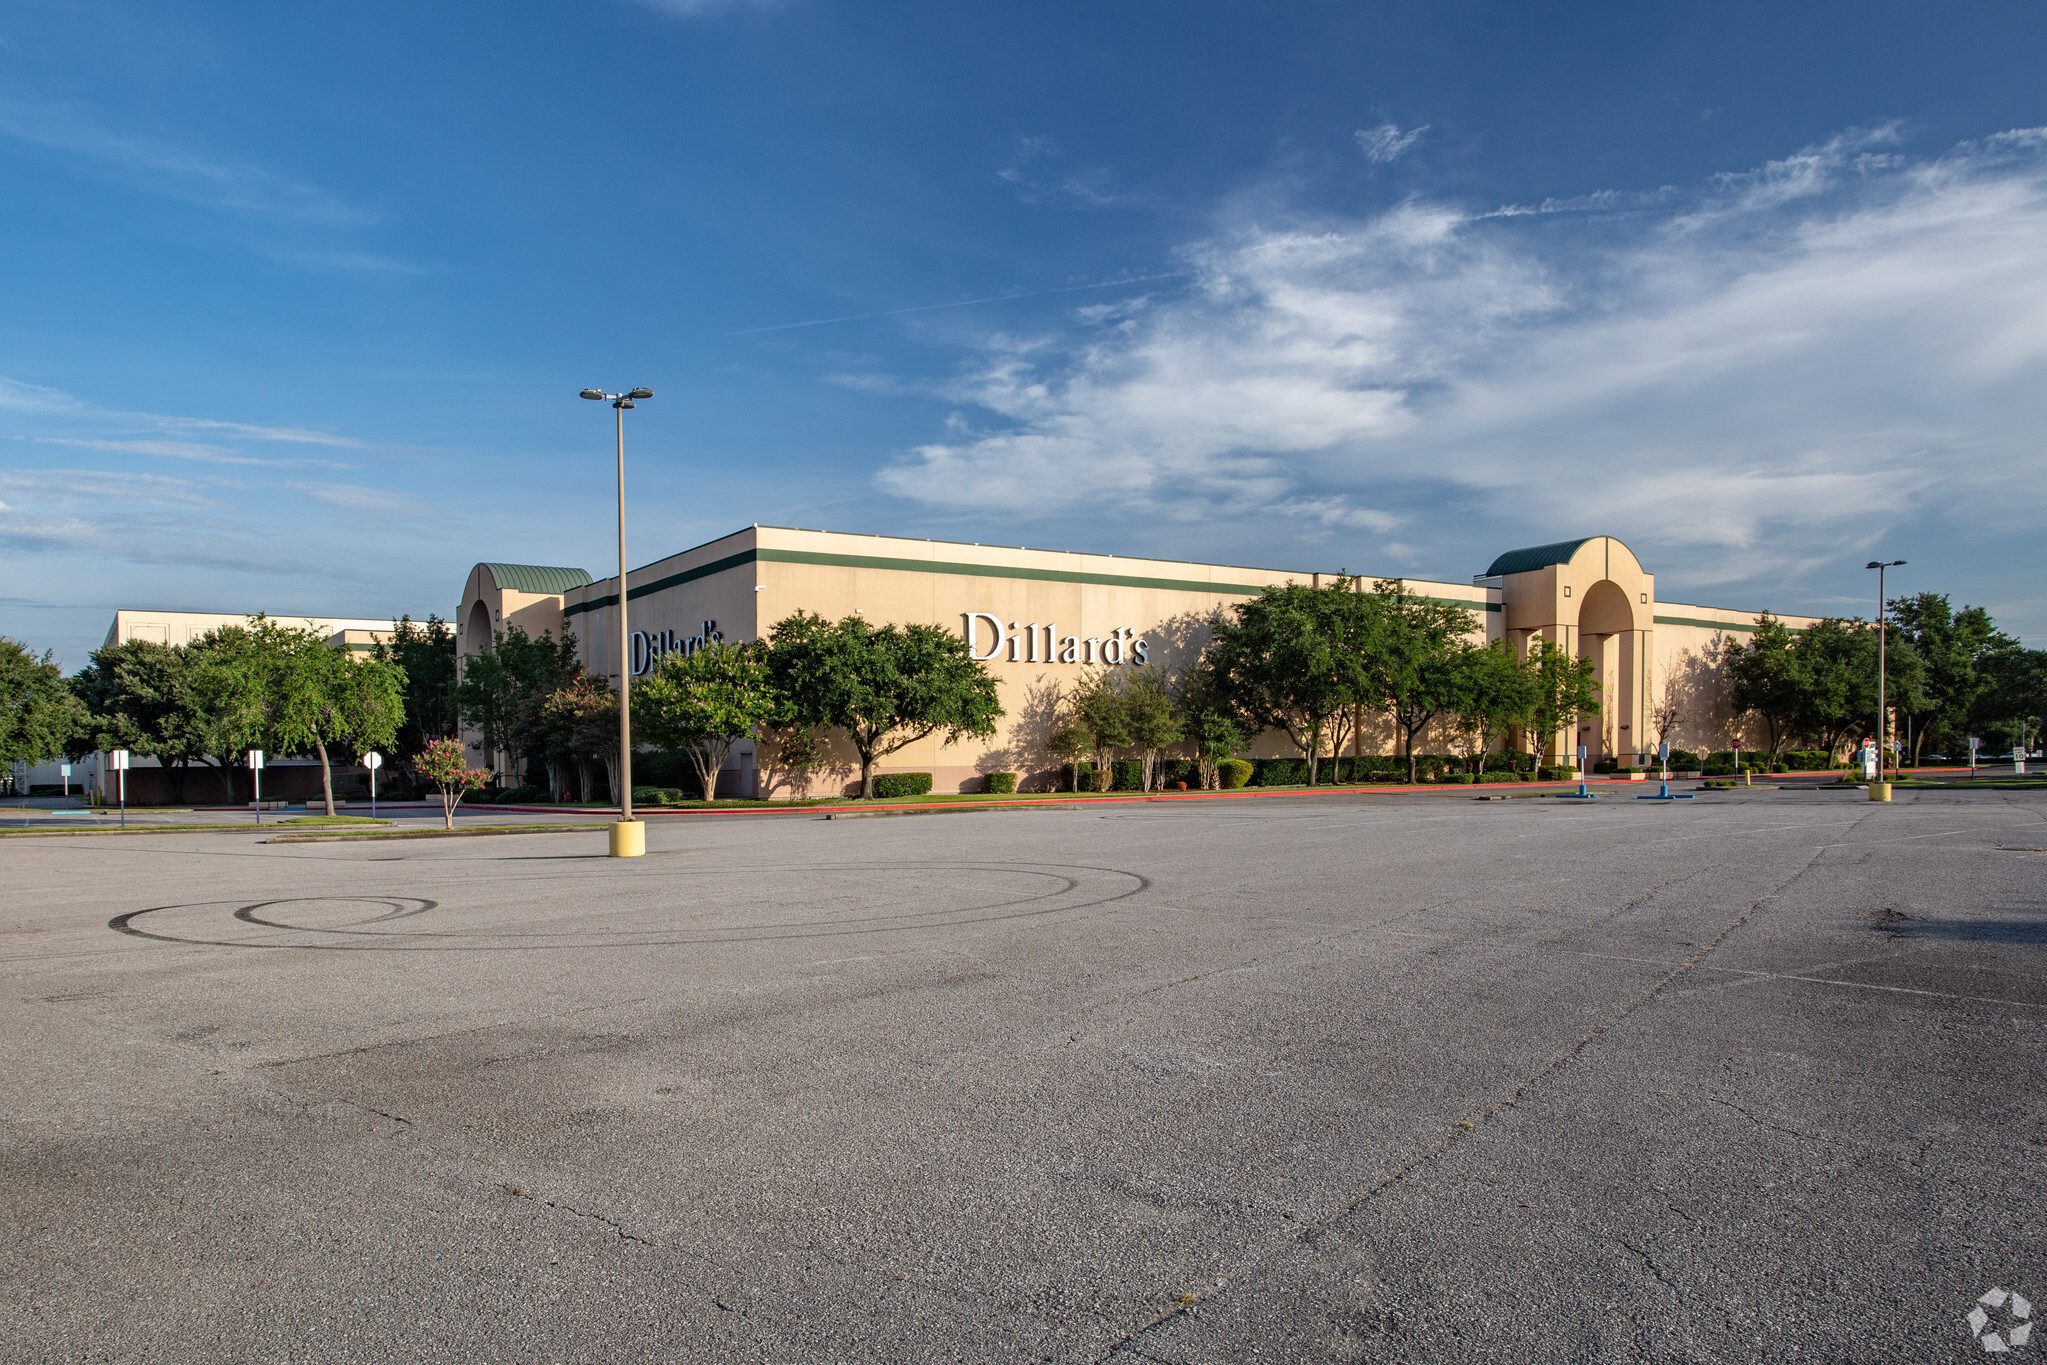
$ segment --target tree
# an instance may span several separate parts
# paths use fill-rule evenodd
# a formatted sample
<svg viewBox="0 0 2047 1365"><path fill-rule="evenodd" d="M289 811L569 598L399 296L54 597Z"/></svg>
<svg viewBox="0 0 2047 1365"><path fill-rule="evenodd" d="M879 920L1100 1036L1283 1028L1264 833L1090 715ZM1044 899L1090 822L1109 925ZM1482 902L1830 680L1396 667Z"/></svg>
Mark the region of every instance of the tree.
<svg viewBox="0 0 2047 1365"><path fill-rule="evenodd" d="M419 777L434 784L441 793L444 811L444 828L453 830L452 816L464 795L487 784L492 775L488 769L468 769L463 746L459 739L444 738L427 741L413 761L414 770Z"/></svg>
<svg viewBox="0 0 2047 1365"><path fill-rule="evenodd" d="M187 647L137 640L95 649L87 666L69 681L91 716L66 747L73 759L90 752L123 749L157 759L168 776L172 801L182 804L186 799L186 781L191 763L208 761L210 727L194 677L194 656Z"/></svg>
<svg viewBox="0 0 2047 1365"><path fill-rule="evenodd" d="M832 725L845 730L860 759L862 797L873 795L873 768L877 760L936 733L952 744L963 737L991 737L1002 713L993 676L972 657L963 639L939 627L920 623L874 627L856 614L831 624L818 615L800 612L778 623L771 632L770 669L776 687L788 697L798 723Z"/></svg>
<svg viewBox="0 0 2047 1365"><path fill-rule="evenodd" d="M564 786L558 776L563 765L573 765L577 773L579 794L584 801L594 800L593 763L603 765L613 801L621 799L619 695L604 680L588 673L581 673L543 699L540 707L541 723L526 740L537 747L550 774L550 792L561 793Z"/></svg>
<svg viewBox="0 0 2047 1365"><path fill-rule="evenodd" d="M543 710L547 698L574 681L583 671L576 657L576 637L565 632L558 640L548 631L535 638L517 626L493 634L489 648L463 660L461 678L455 689L457 709L462 721L482 732L485 755L508 751L521 771L533 761L546 762L550 723Z"/></svg>
<svg viewBox="0 0 2047 1365"><path fill-rule="evenodd" d="M1132 743L1126 701L1108 668L1084 677L1068 699L1071 721L1087 738L1087 751L1093 762L1092 784L1095 791L1108 791L1112 785L1114 751Z"/></svg>
<svg viewBox="0 0 2047 1365"><path fill-rule="evenodd" d="M737 742L755 734L783 710L771 678L766 649L757 642L731 645L714 642L692 652L668 654L653 677L635 686L633 714L636 740L687 751L698 773L705 800L715 800L717 776Z"/></svg>
<svg viewBox="0 0 2047 1365"><path fill-rule="evenodd" d="M406 678L398 668L372 657L360 659L328 646L324 638L310 630L286 627L259 619L255 628L264 687L264 728L272 745L279 753L303 753L310 747L320 760L325 813L335 815L330 746L345 745L358 752L390 746L404 715L402 694Z"/></svg>
<svg viewBox="0 0 2047 1365"><path fill-rule="evenodd" d="M1163 750L1181 741L1184 729L1167 682L1155 669L1146 668L1127 675L1124 680L1123 691L1126 744L1137 751L1142 761L1142 790L1151 791L1158 787L1159 761Z"/></svg>
<svg viewBox="0 0 2047 1365"><path fill-rule="evenodd" d="M1227 699L1223 685L1211 665L1199 664L1183 673L1179 680L1176 701L1188 739L1193 741L1200 789L1206 790L1220 789L1218 764L1248 747L1253 738Z"/></svg>
<svg viewBox="0 0 2047 1365"><path fill-rule="evenodd" d="M1055 729L1046 739L1045 747L1071 774L1071 790L1078 793L1079 765L1094 751L1094 737L1086 728L1076 721L1069 720Z"/></svg>
<svg viewBox="0 0 2047 1365"><path fill-rule="evenodd" d="M1373 589L1379 606L1369 653L1364 656L1365 670L1378 703L1401 733L1403 751L1408 759L1410 784L1418 779L1415 739L1435 718L1453 710L1469 677L1464 656L1474 624L1470 609L1411 594L1399 580L1379 580Z"/></svg>
<svg viewBox="0 0 2047 1365"><path fill-rule="evenodd" d="M1360 700L1357 660L1348 623L1361 619L1355 600L1361 596L1345 588L1319 588L1292 584L1266 587L1255 597L1217 618L1203 662L1218 678L1232 708L1258 729L1280 728L1308 762L1310 786L1317 782L1319 756L1333 719Z"/></svg>
<svg viewBox="0 0 2047 1365"><path fill-rule="evenodd" d="M1992 654L2017 643L1997 629L1987 611L1977 606L1953 610L1946 595L1927 592L1889 603L1894 622L1892 640L1908 642L1925 667L1921 705L1898 708L1911 718L1914 762L1930 737L1938 735L1943 745L1956 746L1962 739L1977 700L1987 684L1983 663Z"/></svg>
<svg viewBox="0 0 2047 1365"><path fill-rule="evenodd" d="M1536 760L1539 765L1545 750L1559 731L1568 729L1574 736L1580 718L1600 712L1594 661L1572 656L1566 649L1539 635L1531 637L1530 658L1535 679L1535 704L1531 709L1532 742Z"/></svg>
<svg viewBox="0 0 2047 1365"><path fill-rule="evenodd" d="M2043 718L2047 718L2047 650L2026 649L2015 641L1987 653L1980 664L1983 684L1969 720L1978 733L1991 739L1990 750L2023 751L2027 734L2039 735Z"/></svg>
<svg viewBox="0 0 2047 1365"><path fill-rule="evenodd" d="M0 766L10 771L15 763L38 764L56 758L74 734L90 720L86 707L67 685L52 653L35 656L25 643L0 635Z"/></svg>
<svg viewBox="0 0 2047 1365"><path fill-rule="evenodd" d="M1467 647L1458 657L1459 672L1454 709L1458 727L1476 757L1478 774L1483 776L1487 754L1494 740L1501 739L1510 727L1528 725L1538 701L1539 678L1533 664L1516 656L1510 641L1503 639L1489 645Z"/></svg>
<svg viewBox="0 0 2047 1365"><path fill-rule="evenodd" d="M1874 733L1877 722L1878 635L1874 626L1861 620L1829 618L1804 629L1793 646L1794 674L1801 685L1801 706L1795 721L1797 730L1816 741L1831 754L1857 733ZM1923 703L1925 667L1908 640L1892 639L1885 648L1886 704L1896 710L1911 711Z"/></svg>
<svg viewBox="0 0 2047 1365"><path fill-rule="evenodd" d="M418 753L430 739L459 737L460 721L457 698L459 670L455 638L447 624L431 613L423 624L414 622L408 615L400 616L390 637L373 645L372 658L400 669L406 678L403 694L404 719L393 742L394 757L401 762Z"/></svg>
<svg viewBox="0 0 2047 1365"><path fill-rule="evenodd" d="M1803 671L1811 656L1798 651L1799 636L1767 612L1757 617L1751 638L1742 646L1727 645L1722 660L1729 682L1729 704L1737 715L1754 714L1764 720L1773 757L1788 748L1813 712L1808 694L1812 684ZM1674 712L1669 726L1658 717L1659 743L1676 722L1676 703L1666 680L1664 704Z"/></svg>

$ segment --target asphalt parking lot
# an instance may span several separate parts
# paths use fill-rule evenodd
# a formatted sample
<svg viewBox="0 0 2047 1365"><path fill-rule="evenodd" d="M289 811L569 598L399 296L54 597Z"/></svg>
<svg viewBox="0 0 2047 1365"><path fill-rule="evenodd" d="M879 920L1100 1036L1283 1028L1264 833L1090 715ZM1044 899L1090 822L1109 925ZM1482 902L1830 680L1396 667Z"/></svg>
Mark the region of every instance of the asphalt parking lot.
<svg viewBox="0 0 2047 1365"><path fill-rule="evenodd" d="M2047 1302L2047 795L2016 792L1755 792L1671 803L1388 796L1282 798L880 819L676 819L652 825L645 860L605 860L602 832L284 846L228 833L25 839L2 843L0 1358L10 1361L522 1361L1969 1360L1985 1354L1964 1315L1993 1286ZM1986 1330L2018 1325L2009 1299Z"/></svg>

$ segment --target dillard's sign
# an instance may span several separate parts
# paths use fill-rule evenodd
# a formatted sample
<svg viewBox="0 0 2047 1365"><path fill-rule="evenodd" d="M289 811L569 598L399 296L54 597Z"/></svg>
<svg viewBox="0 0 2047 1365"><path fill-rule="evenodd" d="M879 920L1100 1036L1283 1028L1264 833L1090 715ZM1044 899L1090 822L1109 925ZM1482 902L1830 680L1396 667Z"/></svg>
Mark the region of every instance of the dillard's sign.
<svg viewBox="0 0 2047 1365"><path fill-rule="evenodd" d="M1069 664L1144 665L1148 659L1149 643L1130 627L1119 627L1107 637L1058 636L1056 624L1010 622L1006 629L999 617L987 612L963 613L965 638L971 656L978 662L1061 663Z"/></svg>
<svg viewBox="0 0 2047 1365"><path fill-rule="evenodd" d="M692 655L710 643L723 642L715 620L707 620L702 623L699 634L679 640L673 631L634 631L630 633L631 668L633 676L641 676L653 670L670 654Z"/></svg>

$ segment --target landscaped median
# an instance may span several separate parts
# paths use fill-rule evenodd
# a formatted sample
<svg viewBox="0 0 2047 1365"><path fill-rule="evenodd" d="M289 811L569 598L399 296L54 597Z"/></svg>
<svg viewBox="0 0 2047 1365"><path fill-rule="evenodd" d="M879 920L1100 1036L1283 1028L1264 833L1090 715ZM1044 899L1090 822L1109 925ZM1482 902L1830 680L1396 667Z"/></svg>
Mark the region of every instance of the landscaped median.
<svg viewBox="0 0 2047 1365"><path fill-rule="evenodd" d="M1336 784L1177 791L1050 792L1023 794L962 793L886 801L839 797L789 801L727 800L634 807L635 817L709 815L837 814L1014 808L1053 805L1070 808L1091 804L1250 799L1279 796L1325 796L1375 794L1419 794L1484 798L1502 791L1534 795L1577 788L1578 779L1539 782L1489 781L1471 784L1451 782L1423 784ZM563 805L493 806L478 802L467 809L558 814L589 814L601 810L616 813L616 806ZM1595 775L1585 780L1592 786L1633 785L1630 778Z"/></svg>

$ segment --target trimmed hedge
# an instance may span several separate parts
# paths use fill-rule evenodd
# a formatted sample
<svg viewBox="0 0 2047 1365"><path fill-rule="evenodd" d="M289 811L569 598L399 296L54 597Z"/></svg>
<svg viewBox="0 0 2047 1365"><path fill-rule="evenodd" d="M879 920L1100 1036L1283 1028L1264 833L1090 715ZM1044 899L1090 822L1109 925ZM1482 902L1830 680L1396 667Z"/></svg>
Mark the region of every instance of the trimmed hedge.
<svg viewBox="0 0 2047 1365"><path fill-rule="evenodd" d="M636 805L655 806L680 804L696 799L694 792L670 787L634 786L633 791L633 800Z"/></svg>
<svg viewBox="0 0 2047 1365"><path fill-rule="evenodd" d="M931 794L934 776L928 772L900 772L879 775L874 778L874 791L876 799L897 799Z"/></svg>
<svg viewBox="0 0 2047 1365"><path fill-rule="evenodd" d="M1255 772L1255 764L1246 760L1232 758L1220 761L1218 765L1218 776L1221 787L1228 789L1242 788L1248 785Z"/></svg>
<svg viewBox="0 0 2047 1365"><path fill-rule="evenodd" d="M522 785L499 794L490 799L499 804L529 804L542 803L550 800L550 793L540 787L528 785Z"/></svg>
<svg viewBox="0 0 2047 1365"><path fill-rule="evenodd" d="M991 794L1012 794L1016 791L1018 776L1015 772L992 772L984 775L984 790Z"/></svg>
<svg viewBox="0 0 2047 1365"><path fill-rule="evenodd" d="M1119 759L1113 761L1111 791L1142 791L1143 771L1143 763L1141 759Z"/></svg>
<svg viewBox="0 0 2047 1365"><path fill-rule="evenodd" d="M632 762L635 789L642 784L656 788L679 788L695 793L701 785L691 756L685 750L654 750L634 753ZM600 769L598 780L602 782L601 765L592 765Z"/></svg>

